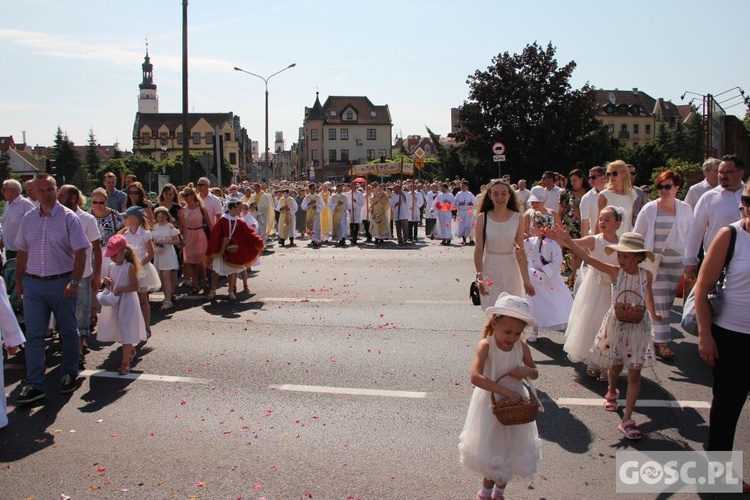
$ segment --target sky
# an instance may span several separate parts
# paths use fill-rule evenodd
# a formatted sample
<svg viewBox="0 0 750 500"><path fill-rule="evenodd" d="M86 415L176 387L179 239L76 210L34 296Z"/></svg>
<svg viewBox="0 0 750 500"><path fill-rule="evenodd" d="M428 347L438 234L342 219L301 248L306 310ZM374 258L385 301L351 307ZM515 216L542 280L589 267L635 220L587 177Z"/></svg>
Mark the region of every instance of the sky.
<svg viewBox="0 0 750 500"><path fill-rule="evenodd" d="M672 0L616 2L573 0L465 0L378 0L373 2L328 0L190 0L188 8L189 60L189 108L191 112L233 112L262 149L264 140L264 81L232 69L236 66L266 77L296 62L296 66L269 79L269 135L273 144L275 131L283 131L287 150L297 139L306 107L313 106L318 91L322 102L330 95L366 96L376 105L389 105L395 135L427 135L426 127L443 136L450 132L450 110L468 98L467 76L491 66L493 57L506 52L519 54L528 43L554 44L559 65L577 62L570 82L576 89L588 82L599 89L639 89L654 97L684 104L697 94L728 92L718 99L740 95L737 86L750 93L750 66L747 62L746 22L750 5L744 0ZM133 150L132 132L142 74L141 66L148 43L161 112L182 112L182 0L25 0L5 9L0 27L0 61L4 62L0 84L0 134L33 145L51 145L59 126L76 145L87 144L90 129L100 144L119 143L122 150ZM730 114L745 115L743 104L726 109Z"/></svg>

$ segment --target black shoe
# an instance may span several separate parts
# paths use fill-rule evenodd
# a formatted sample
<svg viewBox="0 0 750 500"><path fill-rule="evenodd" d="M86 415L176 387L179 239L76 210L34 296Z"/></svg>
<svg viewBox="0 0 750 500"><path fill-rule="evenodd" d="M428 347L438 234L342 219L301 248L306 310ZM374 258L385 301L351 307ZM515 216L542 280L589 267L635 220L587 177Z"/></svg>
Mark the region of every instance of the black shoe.
<svg viewBox="0 0 750 500"><path fill-rule="evenodd" d="M61 379L61 385L60 390L61 394L66 394L74 392L76 388L76 377L71 374L64 374Z"/></svg>
<svg viewBox="0 0 750 500"><path fill-rule="evenodd" d="M468 246L475 246L475 242L474 240L470 240L468 244Z"/></svg>
<svg viewBox="0 0 750 500"><path fill-rule="evenodd" d="M80 371L85 369L85 356L84 354L80 354L78 363Z"/></svg>
<svg viewBox="0 0 750 500"><path fill-rule="evenodd" d="M345 239L341 239L338 244L338 246L343 247L347 246L346 245L346 243Z"/></svg>
<svg viewBox="0 0 750 500"><path fill-rule="evenodd" d="M45 398L45 392L41 390L31 387L33 386L26 385L18 396L15 401L16 404L25 404L30 403L37 400Z"/></svg>

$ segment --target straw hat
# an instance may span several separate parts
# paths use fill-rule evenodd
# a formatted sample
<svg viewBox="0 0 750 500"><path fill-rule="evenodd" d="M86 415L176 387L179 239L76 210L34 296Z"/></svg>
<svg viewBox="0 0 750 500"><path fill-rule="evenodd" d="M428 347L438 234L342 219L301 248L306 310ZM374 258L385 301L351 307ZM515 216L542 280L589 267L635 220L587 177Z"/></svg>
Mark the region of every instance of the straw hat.
<svg viewBox="0 0 750 500"><path fill-rule="evenodd" d="M490 317L498 315L509 316L518 319L527 323L527 326L536 327L536 320L532 315L529 303L526 299L517 296L511 295L506 292L502 292L496 301L495 305L486 309L485 313Z"/></svg>
<svg viewBox="0 0 750 500"><path fill-rule="evenodd" d="M646 257L653 262L654 258L654 253L645 249L645 241L644 236L638 233L630 232L625 232L620 236L618 244L607 245L605 248L605 253L609 255L615 252L632 253L645 253Z"/></svg>

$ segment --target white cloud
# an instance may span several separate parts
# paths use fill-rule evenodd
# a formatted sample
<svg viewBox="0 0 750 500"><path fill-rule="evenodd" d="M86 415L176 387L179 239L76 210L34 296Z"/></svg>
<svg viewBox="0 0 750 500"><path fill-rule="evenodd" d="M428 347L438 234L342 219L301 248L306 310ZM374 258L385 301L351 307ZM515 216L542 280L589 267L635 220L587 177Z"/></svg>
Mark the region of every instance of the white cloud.
<svg viewBox="0 0 750 500"><path fill-rule="evenodd" d="M15 111L21 111L38 107L42 106L39 104L28 103L8 102L4 102L0 101L0 111L6 111L10 112Z"/></svg>

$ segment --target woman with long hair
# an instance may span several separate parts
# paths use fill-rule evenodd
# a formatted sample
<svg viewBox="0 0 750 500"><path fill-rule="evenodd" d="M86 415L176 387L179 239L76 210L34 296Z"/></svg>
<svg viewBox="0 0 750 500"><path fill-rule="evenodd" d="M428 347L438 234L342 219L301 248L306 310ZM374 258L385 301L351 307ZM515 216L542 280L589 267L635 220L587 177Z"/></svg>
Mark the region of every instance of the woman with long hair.
<svg viewBox="0 0 750 500"><path fill-rule="evenodd" d="M591 187L583 171L579 169L574 169L568 174L567 183L565 189L560 196L560 213L563 225L567 227L570 232L572 238L577 239L582 238L581 229L581 214L580 205L582 197L591 189ZM567 249L563 249L564 256L563 271L568 273L568 286L573 289L575 282L576 273L580 265L580 260L571 252Z"/></svg>
<svg viewBox="0 0 750 500"><path fill-rule="evenodd" d="M151 226L153 226L155 222L151 203L148 201L146 193L141 183L137 181L135 181L128 186L126 193L128 196L126 203L126 208L137 206L143 208L145 213L145 216Z"/></svg>
<svg viewBox="0 0 750 500"><path fill-rule="evenodd" d="M206 282L206 272L203 264L208 244L208 236L213 226L200 197L192 187L187 187L181 192L186 205L179 211L178 226L184 240L183 257L185 275L190 281L193 294L200 294L201 278L206 289L211 289Z"/></svg>
<svg viewBox="0 0 750 500"><path fill-rule="evenodd" d="M607 179L607 183L599 195L598 204L599 211L608 205L619 207L623 209L624 213L620 227L617 232L618 238L625 232L632 232L633 222L634 205L637 195L631 183L629 172L627 165L623 160L616 160L607 165L605 174ZM594 229L597 234L599 230L597 225Z"/></svg>
<svg viewBox="0 0 750 500"><path fill-rule="evenodd" d="M659 192L659 198L644 205L637 218L634 231L645 236L645 248L661 256L660 263L652 280L652 287L656 311L662 317L662 321L652 321L652 326L657 356L665 360L673 357L674 353L669 346L671 339L671 330L670 313L677 288L684 272L683 255L689 228L693 221L693 212L689 204L675 198L682 184L682 179L679 174L670 170L666 170L657 176L654 187Z"/></svg>
<svg viewBox="0 0 750 500"><path fill-rule="evenodd" d="M500 292L504 291L517 296L534 295L534 288L531 283L524 248L524 233L521 210L509 183L503 180L494 180L490 184L479 208L475 224L476 234L476 246L474 252L474 262L481 298L482 310L495 304Z"/></svg>

